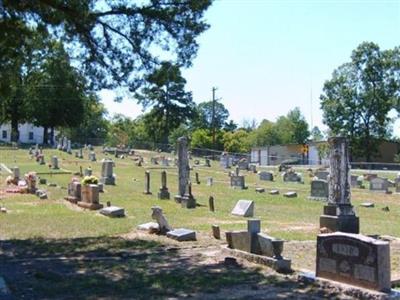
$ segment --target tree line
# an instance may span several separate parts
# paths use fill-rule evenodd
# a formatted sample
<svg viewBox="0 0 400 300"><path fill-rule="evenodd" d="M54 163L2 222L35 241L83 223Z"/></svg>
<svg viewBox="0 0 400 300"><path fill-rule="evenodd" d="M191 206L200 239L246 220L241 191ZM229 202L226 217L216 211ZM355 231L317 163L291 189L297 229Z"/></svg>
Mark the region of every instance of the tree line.
<svg viewBox="0 0 400 300"><path fill-rule="evenodd" d="M157 0L134 3L126 0L105 2L99 6L94 0L82 1L39 0L35 1L1 1L0 6L0 123L11 122L13 141L18 140L18 124L29 122L44 128L44 142L52 141L55 127L76 141L84 142L91 138L103 139L111 145L149 142L162 145L173 144L177 137L185 134L191 137L193 147L206 148L236 152L248 152L252 146L260 146L293 143L301 144L310 139L318 140L333 135L347 136L350 141L351 153L370 161L377 151L377 140L392 139L392 123L391 112L400 110L400 47L382 51L377 44L370 42L361 43L351 54L350 60L334 70L331 77L324 84L320 100L324 123L330 129L323 134L318 128L310 128L298 107L273 121L247 122L240 125L229 119L229 112L222 103L208 101L196 104L190 91L185 89L186 81L181 72L182 68L190 67L199 47L195 39L210 26L204 21L204 13L213 2L209 0L194 0L172 1ZM133 120L119 115L110 120L96 93L103 88L113 89L121 87L126 88L146 112Z"/></svg>

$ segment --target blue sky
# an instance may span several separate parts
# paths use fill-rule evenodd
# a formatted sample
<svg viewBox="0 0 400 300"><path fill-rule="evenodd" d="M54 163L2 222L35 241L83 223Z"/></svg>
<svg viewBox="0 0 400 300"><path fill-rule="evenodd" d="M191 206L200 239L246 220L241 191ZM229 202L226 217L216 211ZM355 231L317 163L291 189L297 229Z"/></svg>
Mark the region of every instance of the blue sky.
<svg viewBox="0 0 400 300"><path fill-rule="evenodd" d="M300 108L309 123L324 128L322 124L322 113L319 108L319 97L325 80L329 79L333 70L350 59L351 51L364 41L371 41L380 45L381 49L388 49L400 45L400 0L353 1L275 0L216 0L206 13L205 18L212 27L199 38L200 49L191 69L184 70L183 74L187 80L187 89L192 91L196 102L211 100L211 87L218 87L217 95L230 112L231 118L240 124L245 120L255 119L259 122L263 119L274 120L296 106ZM112 92L104 92L100 94L110 113L122 113L133 118L141 113L141 107L135 104L133 100L126 100L121 103L112 103ZM396 122L395 135L400 136L400 122Z"/></svg>

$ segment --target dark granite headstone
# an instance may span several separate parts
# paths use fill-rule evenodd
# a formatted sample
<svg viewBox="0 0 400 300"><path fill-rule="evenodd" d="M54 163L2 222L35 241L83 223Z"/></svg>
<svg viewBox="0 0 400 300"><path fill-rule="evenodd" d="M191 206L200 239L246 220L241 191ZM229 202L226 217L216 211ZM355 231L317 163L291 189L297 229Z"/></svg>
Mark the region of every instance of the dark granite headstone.
<svg viewBox="0 0 400 300"><path fill-rule="evenodd" d="M388 188L389 184L386 178L383 178L378 177L370 179L370 184L369 188L371 191L386 192L388 191Z"/></svg>
<svg viewBox="0 0 400 300"><path fill-rule="evenodd" d="M239 175L239 176L234 175L230 177L230 186L234 188L243 189L245 189L245 181L244 176Z"/></svg>
<svg viewBox="0 0 400 300"><path fill-rule="evenodd" d="M391 287L390 264L390 251L389 242L375 239L358 234L353 234L337 232L332 234L320 234L317 238L317 249L316 276L376 290L381 291L390 291Z"/></svg>
<svg viewBox="0 0 400 300"><path fill-rule="evenodd" d="M329 195L328 188L328 183L326 180L318 179L316 180L311 181L311 190L310 197L308 198L320 200L319 199L323 200L327 200Z"/></svg>
<svg viewBox="0 0 400 300"><path fill-rule="evenodd" d="M259 173L259 179L263 181L273 181L273 174L271 172L263 171Z"/></svg>

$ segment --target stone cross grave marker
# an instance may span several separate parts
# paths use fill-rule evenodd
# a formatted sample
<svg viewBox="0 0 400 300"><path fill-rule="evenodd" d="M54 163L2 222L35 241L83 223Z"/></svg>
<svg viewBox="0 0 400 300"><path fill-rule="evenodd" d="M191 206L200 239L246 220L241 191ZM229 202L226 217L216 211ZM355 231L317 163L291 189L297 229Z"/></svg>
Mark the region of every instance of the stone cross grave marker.
<svg viewBox="0 0 400 300"><path fill-rule="evenodd" d="M337 232L330 234L320 234L317 238L317 249L316 276L367 288L386 292L390 291L391 287L390 249L389 242L375 239L362 235Z"/></svg>
<svg viewBox="0 0 400 300"><path fill-rule="evenodd" d="M248 200L239 200L236 204L231 213L233 215L247 217L253 217L254 213L254 201Z"/></svg>

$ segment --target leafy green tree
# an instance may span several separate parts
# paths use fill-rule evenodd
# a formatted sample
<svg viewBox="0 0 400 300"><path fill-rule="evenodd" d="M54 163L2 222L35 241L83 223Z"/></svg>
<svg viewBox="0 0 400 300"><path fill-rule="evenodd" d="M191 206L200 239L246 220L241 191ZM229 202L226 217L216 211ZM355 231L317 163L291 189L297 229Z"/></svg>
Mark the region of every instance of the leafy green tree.
<svg viewBox="0 0 400 300"><path fill-rule="evenodd" d="M3 0L0 4L0 20L16 20L23 23L42 28L44 32L61 41L66 45L71 46L69 54L79 61L81 68L94 87L108 88L124 85L136 90L141 82L144 73L151 73L160 66L159 56L166 55L183 66L189 66L197 51L198 45L195 38L209 27L204 21L203 14L211 4L212 0L167 0L133 1L128 0L112 1L43 0L27 1ZM8 27L0 26L0 32L7 34L15 29ZM29 33L20 32L21 39L25 40ZM12 44L8 43L7 48Z"/></svg>
<svg viewBox="0 0 400 300"><path fill-rule="evenodd" d="M223 129L226 131L232 132L236 130L238 127L238 126L233 120L229 120L229 121L225 123Z"/></svg>
<svg viewBox="0 0 400 300"><path fill-rule="evenodd" d="M324 135L323 134L319 128L318 126L314 126L311 131L310 136L311 134L311 139L314 141L320 141L324 139Z"/></svg>
<svg viewBox="0 0 400 300"><path fill-rule="evenodd" d="M275 123L271 122L267 120L263 120L260 124L257 129L253 130L250 135L250 142L252 146L259 146L274 145L282 143L280 142L282 141L276 126Z"/></svg>
<svg viewBox="0 0 400 300"><path fill-rule="evenodd" d="M298 107L297 107L290 111L289 111L287 115L279 117L275 125L277 133L281 140L280 143L285 144L294 143L298 144L302 144L306 142L310 134L308 127L308 124Z"/></svg>
<svg viewBox="0 0 400 300"><path fill-rule="evenodd" d="M349 137L352 154L365 157L366 161L370 161L377 150L375 139L389 137L390 131L390 120L388 113L395 103L399 103L400 95L397 89L399 69L395 61L390 61L398 50L389 52L380 50L378 45L370 42L363 42L352 53L350 62L342 65L334 71L331 79L325 82L321 98L321 107L324 113L324 123L328 125L333 135L341 135Z"/></svg>
<svg viewBox="0 0 400 300"><path fill-rule="evenodd" d="M216 133L216 140L215 149L214 147L212 137L207 129L197 129L192 132L191 137L191 147L194 148L202 148L218 150L223 150L224 148L224 136L225 132L221 130L217 130Z"/></svg>
<svg viewBox="0 0 400 300"><path fill-rule="evenodd" d="M13 19L4 19L0 17L0 123L11 122L11 140L17 143L19 136L18 125L23 122L30 121L29 108L30 110L30 103L27 94L28 86L30 83L29 76L36 67L41 59L44 41L41 39L36 30L26 26L23 22Z"/></svg>
<svg viewBox="0 0 400 300"><path fill-rule="evenodd" d="M217 130L222 129L227 120L229 116L229 112L222 103L218 102L213 103L213 101L209 101L207 102L203 102L197 105L196 112L197 110L197 117L194 123L196 128L207 129L211 130L213 127ZM214 111L214 125L213 122L213 109ZM213 108L214 105L214 110Z"/></svg>
<svg viewBox="0 0 400 300"><path fill-rule="evenodd" d="M43 62L40 63L40 67L31 74L30 78L29 93L31 113L34 124L44 128L43 143L47 145L48 137L48 127L52 130L50 139L53 143L55 127L73 127L78 126L82 123L84 116L84 105L86 89L84 80L81 76L71 65L69 57L60 43L54 42L50 47Z"/></svg>
<svg viewBox="0 0 400 300"><path fill-rule="evenodd" d="M245 130L244 129L240 129L234 132L226 132L223 136L224 146L224 150L229 152L240 153L246 153L250 151L249 133Z"/></svg>
<svg viewBox="0 0 400 300"><path fill-rule="evenodd" d="M145 108L151 108L144 121L151 131L155 142L160 142L167 145L170 132L186 122L194 116L194 105L191 92L186 92L185 89L186 80L182 77L179 67L168 62L163 62L161 68L146 77L146 85L137 92L135 96L140 104Z"/></svg>

